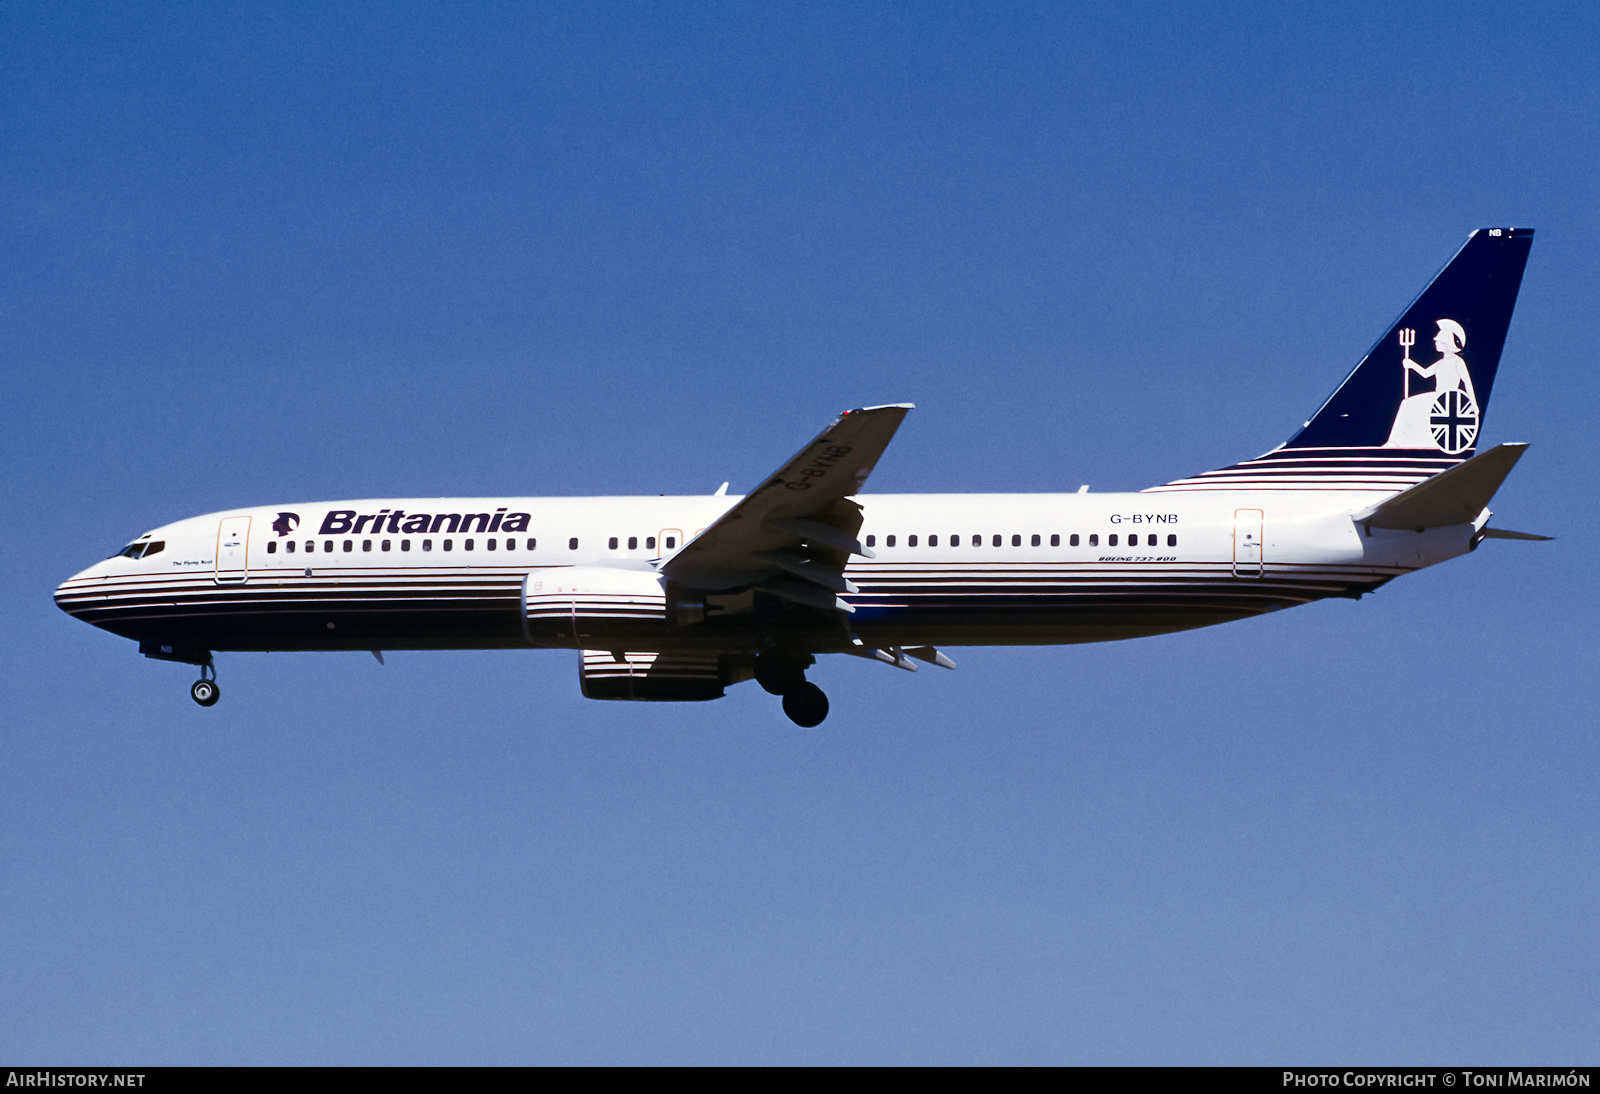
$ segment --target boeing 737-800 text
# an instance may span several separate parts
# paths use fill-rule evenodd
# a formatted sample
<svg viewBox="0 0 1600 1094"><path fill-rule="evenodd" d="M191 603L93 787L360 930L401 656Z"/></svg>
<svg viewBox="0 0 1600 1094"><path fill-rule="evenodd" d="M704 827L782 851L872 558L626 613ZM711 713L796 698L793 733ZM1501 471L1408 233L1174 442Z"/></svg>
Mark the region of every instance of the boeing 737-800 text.
<svg viewBox="0 0 1600 1094"><path fill-rule="evenodd" d="M822 653L855 654L913 671L919 661L954 668L939 646L1078 643L1140 637L1221 623L1329 597L1359 597L1397 576L1473 551L1485 538L1546 539L1489 527L1488 503L1526 446L1507 444L1476 450L1533 233L1525 229L1479 229L1300 431L1258 458L1134 493L866 495L862 489L910 407L896 404L848 411L745 497L399 498L250 507L191 518L153 530L59 586L55 599L67 613L138 642L145 656L201 666L191 695L205 707L217 702L214 651L453 649L554 647L579 651L582 694L595 699L706 700L749 678L783 699L784 711L801 726L821 723L829 703L805 672Z"/></svg>

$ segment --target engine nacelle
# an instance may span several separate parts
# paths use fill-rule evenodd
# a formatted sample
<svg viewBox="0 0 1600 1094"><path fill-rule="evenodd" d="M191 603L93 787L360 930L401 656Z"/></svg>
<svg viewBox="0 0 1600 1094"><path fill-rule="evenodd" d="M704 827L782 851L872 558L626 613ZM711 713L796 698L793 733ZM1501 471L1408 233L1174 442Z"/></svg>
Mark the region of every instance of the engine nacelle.
<svg viewBox="0 0 1600 1094"><path fill-rule="evenodd" d="M741 672L737 663L716 653L670 652L663 653L583 650L580 668L580 683L583 695L589 699L652 701L705 701L723 697L725 686L748 677L749 670Z"/></svg>
<svg viewBox="0 0 1600 1094"><path fill-rule="evenodd" d="M594 566L549 567L529 572L522 585L522 608L525 634L532 645L589 648L627 648L630 640L635 648L653 638L664 637L668 630L665 580L653 571Z"/></svg>

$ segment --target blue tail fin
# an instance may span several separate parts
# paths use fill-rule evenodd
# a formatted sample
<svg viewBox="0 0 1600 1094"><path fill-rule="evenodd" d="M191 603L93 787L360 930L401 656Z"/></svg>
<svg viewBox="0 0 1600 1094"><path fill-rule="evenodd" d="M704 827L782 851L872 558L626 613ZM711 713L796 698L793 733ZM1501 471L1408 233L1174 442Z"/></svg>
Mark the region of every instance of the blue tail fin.
<svg viewBox="0 0 1600 1094"><path fill-rule="evenodd" d="M1280 489L1399 490L1473 457L1534 233L1532 229L1478 229L1362 360L1319 411L1284 445L1257 459L1153 489L1158 490L1217 489Z"/></svg>

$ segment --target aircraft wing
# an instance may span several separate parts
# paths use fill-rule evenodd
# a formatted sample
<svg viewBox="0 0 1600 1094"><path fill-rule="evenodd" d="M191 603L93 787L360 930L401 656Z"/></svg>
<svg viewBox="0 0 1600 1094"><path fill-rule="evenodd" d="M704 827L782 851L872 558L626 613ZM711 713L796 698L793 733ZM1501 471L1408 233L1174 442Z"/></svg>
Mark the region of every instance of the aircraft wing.
<svg viewBox="0 0 1600 1094"><path fill-rule="evenodd" d="M859 491L911 407L911 403L848 410L780 468L661 567L664 575L686 587L715 590L757 583L778 597L822 610L853 610L836 594L855 590L842 575L850 554L872 556L856 539L861 523L861 507L847 499Z"/></svg>

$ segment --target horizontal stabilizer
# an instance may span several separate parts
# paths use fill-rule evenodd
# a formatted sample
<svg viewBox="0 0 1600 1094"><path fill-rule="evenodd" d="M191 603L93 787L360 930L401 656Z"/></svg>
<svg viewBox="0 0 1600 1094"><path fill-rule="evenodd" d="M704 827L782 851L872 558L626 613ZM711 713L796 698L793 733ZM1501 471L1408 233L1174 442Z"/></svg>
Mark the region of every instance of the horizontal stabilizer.
<svg viewBox="0 0 1600 1094"><path fill-rule="evenodd" d="M1423 481L1376 506L1356 514L1354 519L1365 526L1393 530L1413 530L1471 523L1480 515L1528 446L1524 443L1503 444Z"/></svg>
<svg viewBox="0 0 1600 1094"><path fill-rule="evenodd" d="M1479 534L1480 539L1498 539L1536 541L1552 541L1555 537L1541 535L1494 528L1485 528Z"/></svg>

